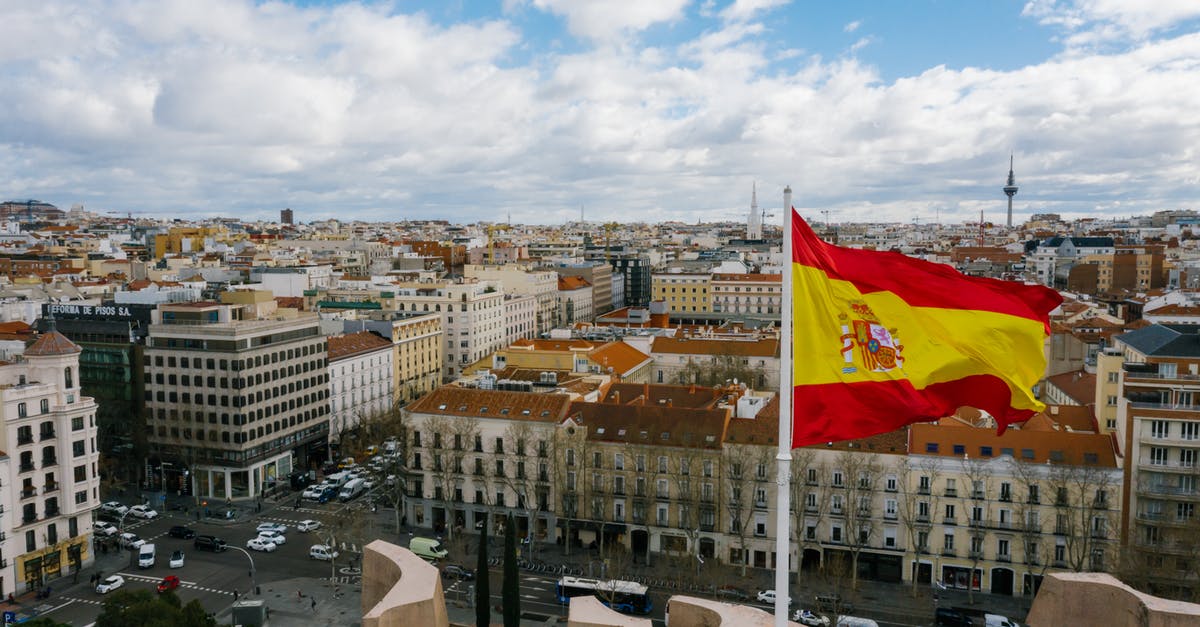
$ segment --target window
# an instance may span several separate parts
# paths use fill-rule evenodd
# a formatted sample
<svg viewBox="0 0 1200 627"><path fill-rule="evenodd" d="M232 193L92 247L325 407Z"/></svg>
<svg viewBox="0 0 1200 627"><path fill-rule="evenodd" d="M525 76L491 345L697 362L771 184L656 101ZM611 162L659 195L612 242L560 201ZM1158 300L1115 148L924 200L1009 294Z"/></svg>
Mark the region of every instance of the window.
<svg viewBox="0 0 1200 627"><path fill-rule="evenodd" d="M703 462L703 476L710 479L713 475L713 463L710 459ZM686 472L683 474L687 474Z"/></svg>
<svg viewBox="0 0 1200 627"><path fill-rule="evenodd" d="M999 539L997 547L997 558L1010 558L1010 541L1006 539Z"/></svg>
<svg viewBox="0 0 1200 627"><path fill-rule="evenodd" d="M27 417L28 414L27 409L27 405L24 401L18 404L18 417L21 418Z"/></svg>
<svg viewBox="0 0 1200 627"><path fill-rule="evenodd" d="M1195 440L1200 439L1200 423L1194 422L1184 422L1180 424L1181 430L1180 438L1184 440Z"/></svg>
<svg viewBox="0 0 1200 627"><path fill-rule="evenodd" d="M75 466L73 470L74 482L82 482L87 480L86 471L86 465L82 465L80 466Z"/></svg>
<svg viewBox="0 0 1200 627"><path fill-rule="evenodd" d="M1164 447L1151 447L1149 456L1151 465L1166 465L1167 461L1167 453L1168 449Z"/></svg>
<svg viewBox="0 0 1200 627"><path fill-rule="evenodd" d="M950 533L946 533L944 536L943 551L951 553L954 551L954 534Z"/></svg>
<svg viewBox="0 0 1200 627"><path fill-rule="evenodd" d="M885 499L885 518L893 519L896 518L897 512L897 501L894 499ZM815 494L810 494L814 503L815 507Z"/></svg>
<svg viewBox="0 0 1200 627"><path fill-rule="evenodd" d="M956 516L956 508L954 504L945 504L945 520L947 524L954 524Z"/></svg>
<svg viewBox="0 0 1200 627"><path fill-rule="evenodd" d="M49 399L41 399L40 404L40 413L44 414L49 412Z"/></svg>
<svg viewBox="0 0 1200 627"><path fill-rule="evenodd" d="M1119 372L1108 372L1107 375L1107 383L1117 383L1119 378Z"/></svg>
<svg viewBox="0 0 1200 627"><path fill-rule="evenodd" d="M1106 402L1107 406L1111 407L1115 407L1118 402L1118 397L1114 395L1107 395Z"/></svg>
<svg viewBox="0 0 1200 627"><path fill-rule="evenodd" d="M1180 463L1181 467L1189 468L1196 467L1197 463L1197 449L1182 449L1180 452Z"/></svg>
<svg viewBox="0 0 1200 627"><path fill-rule="evenodd" d="M658 473L666 473L668 468L667 457L665 456L658 456Z"/></svg>
<svg viewBox="0 0 1200 627"><path fill-rule="evenodd" d="M832 485L835 487L843 487L844 482L842 472L840 471L834 471L832 475Z"/></svg>
<svg viewBox="0 0 1200 627"><path fill-rule="evenodd" d="M575 466L575 453L574 449L566 449L566 462L567 466Z"/></svg>
<svg viewBox="0 0 1200 627"><path fill-rule="evenodd" d="M614 456L614 470L624 470L624 459L623 454L617 452Z"/></svg>
<svg viewBox="0 0 1200 627"><path fill-rule="evenodd" d="M893 492L897 491L897 477L893 475L886 476L885 489L886 491ZM815 469L809 469L811 477L815 480Z"/></svg>
<svg viewBox="0 0 1200 627"><path fill-rule="evenodd" d="M32 552L36 550L36 535L34 531L31 530L26 532L25 536L26 546L26 552Z"/></svg>
<svg viewBox="0 0 1200 627"><path fill-rule="evenodd" d="M1164 439L1168 437L1169 429L1169 423L1165 420L1153 420L1151 423L1151 437L1158 439Z"/></svg>

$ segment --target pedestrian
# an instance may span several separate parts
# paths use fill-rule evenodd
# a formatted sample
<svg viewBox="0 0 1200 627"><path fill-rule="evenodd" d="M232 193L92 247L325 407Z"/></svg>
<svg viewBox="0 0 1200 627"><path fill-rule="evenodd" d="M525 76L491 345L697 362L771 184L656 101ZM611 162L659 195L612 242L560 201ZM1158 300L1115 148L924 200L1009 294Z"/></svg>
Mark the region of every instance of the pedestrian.
<svg viewBox="0 0 1200 627"><path fill-rule="evenodd" d="M235 602L237 602L239 598L239 593L237 589L234 589L233 592Z"/></svg>
<svg viewBox="0 0 1200 627"><path fill-rule="evenodd" d="M314 613L316 610L316 605L315 597L311 599L311 609Z"/></svg>
<svg viewBox="0 0 1200 627"><path fill-rule="evenodd" d="M301 590L298 589L297 591L298 599L302 599L303 598L303 594Z"/></svg>

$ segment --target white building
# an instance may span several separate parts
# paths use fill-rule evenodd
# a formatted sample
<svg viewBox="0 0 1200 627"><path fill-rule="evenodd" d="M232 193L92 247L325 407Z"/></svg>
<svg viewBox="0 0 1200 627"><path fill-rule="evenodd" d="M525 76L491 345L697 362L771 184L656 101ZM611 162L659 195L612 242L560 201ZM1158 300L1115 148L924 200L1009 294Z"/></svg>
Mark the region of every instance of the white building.
<svg viewBox="0 0 1200 627"><path fill-rule="evenodd" d="M95 559L91 552L92 510L99 506L98 452L96 446L96 405L92 397L81 397L78 376L81 349L52 327L25 350L23 357L0 366L0 401L4 422L0 446L8 454L3 475L2 502L6 516L1 517L3 534L0 544L0 597L33 590L91 564Z"/></svg>
<svg viewBox="0 0 1200 627"><path fill-rule="evenodd" d="M498 266L494 265L465 265L464 270L464 277L498 281L503 285L504 291L509 294L533 296L537 300L536 333L546 333L558 324L557 296L558 286L557 274L552 271L539 271L531 270L515 265Z"/></svg>
<svg viewBox="0 0 1200 627"><path fill-rule="evenodd" d="M504 302L505 340L505 346L510 345L519 339L535 337L537 331L538 303L535 297L531 295L512 295L506 294Z"/></svg>
<svg viewBox="0 0 1200 627"><path fill-rule="evenodd" d="M491 281L437 282L398 282L394 297L395 308L399 311L441 313L445 338L445 359L444 378L454 378L465 367L486 356L505 345L504 296L499 283Z"/></svg>
<svg viewBox="0 0 1200 627"><path fill-rule="evenodd" d="M308 266L276 267L261 267L252 269L250 275L251 281L262 283L262 289L267 290L280 297L302 297L306 290L327 289L333 287L333 269L331 265L312 265Z"/></svg>
<svg viewBox="0 0 1200 627"><path fill-rule="evenodd" d="M331 442L338 441L342 432L354 428L364 419L380 415L391 409L393 402L394 351L392 341L371 332L360 332L328 337L328 363L330 394L329 437Z"/></svg>

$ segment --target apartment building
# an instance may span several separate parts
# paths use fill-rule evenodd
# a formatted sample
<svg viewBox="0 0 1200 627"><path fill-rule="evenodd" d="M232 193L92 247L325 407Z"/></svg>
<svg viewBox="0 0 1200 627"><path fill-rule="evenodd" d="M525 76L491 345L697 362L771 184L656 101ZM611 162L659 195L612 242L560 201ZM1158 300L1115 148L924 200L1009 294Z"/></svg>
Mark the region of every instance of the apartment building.
<svg viewBox="0 0 1200 627"><path fill-rule="evenodd" d="M654 383L684 383L703 382L697 378L717 371L742 373L741 380L754 389L777 391L779 379L779 340L775 338L748 337L731 339L700 336L684 336L676 337L656 336L651 345L651 355L653 359Z"/></svg>
<svg viewBox="0 0 1200 627"><path fill-rule="evenodd" d="M396 310L403 312L437 313L441 315L444 333L443 370L443 380L459 375L463 368L483 358L504 345L506 334L504 294L499 284L491 281L435 282L399 282L394 293Z"/></svg>
<svg viewBox="0 0 1200 627"><path fill-rule="evenodd" d="M326 458L329 429L329 379L326 341L320 332L316 314L276 308L269 293L223 293L223 302L178 303L160 306L150 327L145 353L145 379L148 440L158 460L168 462L172 473L186 476L187 487L197 496L221 499L245 499L257 497L266 482L289 475L294 469L308 469Z"/></svg>
<svg viewBox="0 0 1200 627"><path fill-rule="evenodd" d="M536 301L536 318L535 333L547 333L558 325L558 277L553 271L537 270L517 265L473 265L469 264L464 267L464 277L499 282L507 294L534 297Z"/></svg>
<svg viewBox="0 0 1200 627"><path fill-rule="evenodd" d="M565 420L571 397L561 394L541 394L442 386L406 408L405 417L411 434L408 462L408 492L404 512L411 524L454 536L462 529L480 529L491 521L493 532L510 513L515 516L521 536L531 535L540 541L553 542L556 516L552 506L552 487L557 475L551 452L559 425Z"/></svg>
<svg viewBox="0 0 1200 627"><path fill-rule="evenodd" d="M536 337L539 312L537 299L532 295L505 294L504 301L504 344L510 344L524 338Z"/></svg>
<svg viewBox="0 0 1200 627"><path fill-rule="evenodd" d="M779 274L718 274L711 275L710 286L712 311L721 313L782 315L782 280Z"/></svg>
<svg viewBox="0 0 1200 627"><path fill-rule="evenodd" d="M701 273L667 272L667 273L652 273L651 284L652 300L665 302L670 313L691 312L707 313L713 311L710 296L712 274L705 272Z"/></svg>
<svg viewBox="0 0 1200 627"><path fill-rule="evenodd" d="M330 336L327 340L329 393L329 438L331 442L340 441L342 434L357 427L363 420L382 415L393 408L394 347L391 341L368 331L335 336Z"/></svg>
<svg viewBox="0 0 1200 627"><path fill-rule="evenodd" d="M1102 358L1109 364L1122 363L1117 376L1120 388L1116 434L1125 452L1122 535L1130 557L1125 578L1133 585L1164 596L1185 600L1200 598L1197 557L1200 553L1200 519L1195 512L1200 501L1200 329L1195 325L1156 324L1118 336Z"/></svg>
<svg viewBox="0 0 1200 627"><path fill-rule="evenodd" d="M486 367L497 370L512 368L560 373L592 373L608 375L618 382L649 383L652 362L648 356L629 344L619 341L603 343L579 339L523 339L495 352Z"/></svg>
<svg viewBox="0 0 1200 627"><path fill-rule="evenodd" d="M392 398L396 404L404 405L417 399L442 384L443 344L442 316L438 313L404 312L379 312L369 314L369 318L343 321L343 332L370 331L391 341L393 350Z"/></svg>
<svg viewBox="0 0 1200 627"><path fill-rule="evenodd" d="M558 319L561 327L569 327L576 322L591 322L594 318L594 287L581 277L571 277L559 276L557 301L558 305Z"/></svg>
<svg viewBox="0 0 1200 627"><path fill-rule="evenodd" d="M99 485L96 413L97 407L92 397L82 396L78 377L81 348L56 331L52 323L17 359L0 364L0 406L3 412L4 427L0 432L0 449L4 450L2 501L4 512L0 529L0 596L32 591L90 565L95 560L91 550L92 512L99 504Z"/></svg>

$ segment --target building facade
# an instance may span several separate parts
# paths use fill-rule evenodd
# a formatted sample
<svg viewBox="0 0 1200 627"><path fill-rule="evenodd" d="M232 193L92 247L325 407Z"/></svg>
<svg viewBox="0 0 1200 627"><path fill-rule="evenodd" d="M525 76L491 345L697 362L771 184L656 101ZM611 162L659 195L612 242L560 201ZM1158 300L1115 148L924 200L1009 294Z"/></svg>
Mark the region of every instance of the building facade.
<svg viewBox="0 0 1200 627"><path fill-rule="evenodd" d="M455 282L444 281L440 282L407 282L398 284L394 296L396 309L402 312L437 313L441 315L444 334L444 349L443 380L457 376L463 368L490 354L503 345L506 335L504 317L504 294L498 283L487 281L473 281Z"/></svg>
<svg viewBox="0 0 1200 627"><path fill-rule="evenodd" d="M392 341L368 331L335 336L330 336L327 341L330 398L329 427L329 441L340 441L342 434L357 427L363 420L382 415L393 408L394 351Z"/></svg>
<svg viewBox="0 0 1200 627"><path fill-rule="evenodd" d="M464 277L499 282L507 294L531 296L536 300L536 334L547 333L558 325L558 277L553 271L535 270L514 265L466 265L464 269Z"/></svg>
<svg viewBox="0 0 1200 627"><path fill-rule="evenodd" d="M652 300L665 302L670 313L687 312L696 312L707 313L713 311L710 293L712 274L707 273L653 273L652 278Z"/></svg>
<svg viewBox="0 0 1200 627"><path fill-rule="evenodd" d="M781 274L714 274L711 278L711 291L712 311L724 313L751 314L767 314L780 315L782 311L782 289Z"/></svg>
<svg viewBox="0 0 1200 627"><path fill-rule="evenodd" d="M393 347L393 401L399 405L404 405L417 399L441 385L442 379L444 333L441 326L442 317L439 313L402 312L385 312L371 315L371 319L346 320L343 327L346 334L365 330L390 339Z"/></svg>

